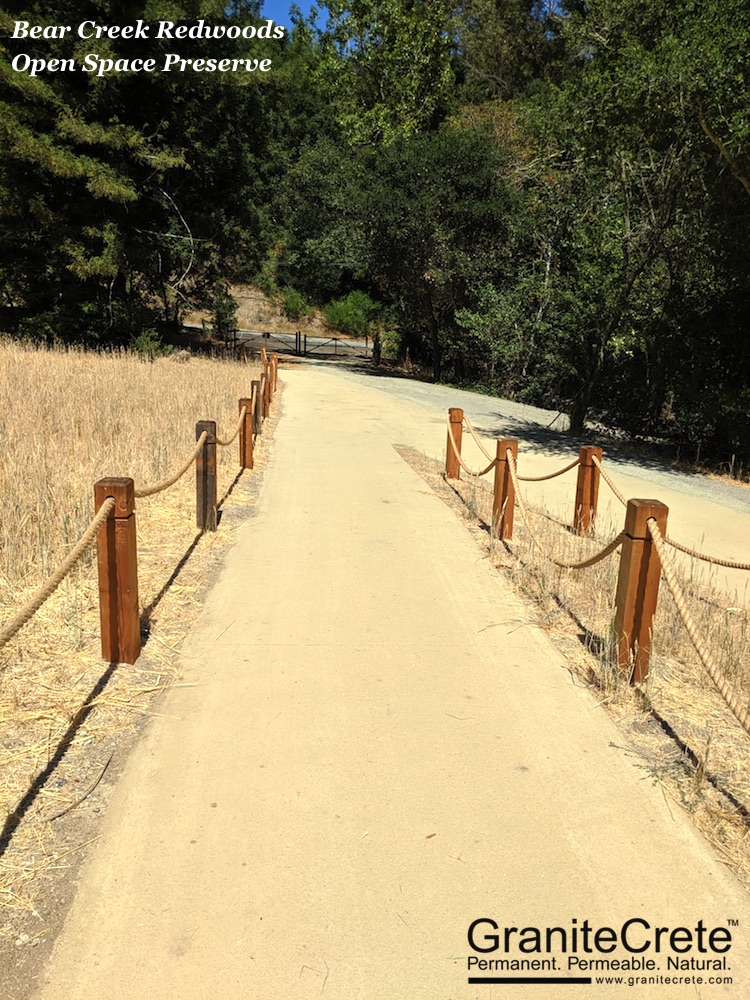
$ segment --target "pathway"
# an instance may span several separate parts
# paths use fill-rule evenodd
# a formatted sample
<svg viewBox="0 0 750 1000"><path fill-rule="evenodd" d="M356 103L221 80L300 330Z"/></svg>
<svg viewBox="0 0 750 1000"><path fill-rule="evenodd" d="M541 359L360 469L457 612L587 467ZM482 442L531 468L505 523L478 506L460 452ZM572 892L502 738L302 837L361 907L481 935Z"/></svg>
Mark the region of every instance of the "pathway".
<svg viewBox="0 0 750 1000"><path fill-rule="evenodd" d="M502 927L562 927L568 930L568 954L553 948L557 970L514 973L541 976L591 974L568 966L574 926L621 928L628 919L636 947L653 935L645 925L692 928L740 922L727 958L734 986L639 986L632 996L668 998L746 996L750 985L750 899L681 815L616 744L622 740L588 691L575 684L547 637L530 626L520 600L508 592L465 528L392 448L417 428L421 404L399 403L377 386L320 367L300 366L283 372L287 390L256 518L246 522L185 648L185 686L171 690L129 761L37 1000L309 1000L481 1000L620 997L623 986L469 985L467 977L515 974L467 968L467 957L529 959L512 934L510 952L480 954L468 948L467 929L477 918L492 918ZM445 440L443 411L423 421L436 454ZM667 975L668 947L634 956L654 960L657 975ZM585 954L581 943L578 958L633 958L621 946L609 955Z"/></svg>

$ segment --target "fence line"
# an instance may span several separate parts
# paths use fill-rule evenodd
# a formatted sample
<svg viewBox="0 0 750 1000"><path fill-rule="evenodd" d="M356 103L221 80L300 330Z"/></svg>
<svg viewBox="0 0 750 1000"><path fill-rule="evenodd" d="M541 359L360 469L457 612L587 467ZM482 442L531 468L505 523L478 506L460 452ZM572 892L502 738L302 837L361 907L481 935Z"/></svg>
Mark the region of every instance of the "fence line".
<svg viewBox="0 0 750 1000"><path fill-rule="evenodd" d="M188 470L196 459L206 439L206 433L204 432L190 455L177 472L153 485L134 490L134 494L136 498L145 498L162 492L174 485Z"/></svg>
<svg viewBox="0 0 750 1000"><path fill-rule="evenodd" d="M86 552L95 542L100 529L113 512L115 504L114 498L109 498L92 520L75 546L35 594L0 631L0 650L32 618L77 564Z"/></svg>
<svg viewBox="0 0 750 1000"><path fill-rule="evenodd" d="M516 439L497 440L497 455L483 471L478 473L468 468L461 457L461 428L465 422L470 434L489 459L491 455L478 438L470 421L461 410L449 409L445 478L459 478L461 467L476 479L495 468L491 532L494 537L512 539L513 507L518 504L532 543L548 561L561 568L576 571L590 567L605 559L622 547L615 602L615 633L618 643L618 656L621 672L634 683L644 681L648 675L653 615L656 609L660 577L664 576L692 641L706 669L731 710L750 735L750 706L742 706L706 646L688 608L667 549L669 545L692 556L727 568L750 569L750 565L705 555L669 539L666 530L668 508L656 500L627 500L601 462L601 449L590 446L582 447L576 460L555 473L539 477L521 477L517 465L518 443ZM596 516L600 475L626 509L625 527L614 540L590 558L576 562L559 560L548 552L532 526L527 505L520 489L520 483L545 481L579 467L573 530L578 534L588 534Z"/></svg>
<svg viewBox="0 0 750 1000"><path fill-rule="evenodd" d="M669 537L665 537L664 540L666 544L694 558L720 567L745 571L750 571L750 564L728 560L698 551ZM626 504L624 496L601 464L595 460L603 477L621 503Z"/></svg>
<svg viewBox="0 0 750 1000"><path fill-rule="evenodd" d="M271 400L278 384L278 354L267 359L264 347L263 406L254 380L250 399L240 401L239 420L230 438L220 440L216 435L216 424L212 421L198 421L196 445L187 459L174 474L155 484L137 489L130 478L104 478L94 485L95 515L78 542L36 593L0 631L0 650L32 618L77 564L88 549L97 544L102 644L102 657L110 662L134 663L140 653L140 628L137 579L137 554L135 520L135 500L152 496L171 487L196 463L197 523L201 531L216 530L217 520L215 447L231 445L240 434L239 462L241 469L252 468L253 437L261 432L262 420L269 415Z"/></svg>
<svg viewBox="0 0 750 1000"><path fill-rule="evenodd" d="M686 600L678 581L674 567L666 547L666 539L662 537L658 524L652 519L648 519L647 525L659 553L664 577L671 591L681 617L693 644L710 677L727 705L748 734L750 734L750 706L746 703L743 707L732 686L708 650L687 606Z"/></svg>
<svg viewBox="0 0 750 1000"><path fill-rule="evenodd" d="M557 559L548 553L540 541L531 524L528 514L528 509L518 484L521 478L517 475L516 464L511 449L506 449L507 459L511 475L513 479L518 503L526 527L533 542L540 552L551 562L561 568L572 570L581 570L592 566L603 560L619 548L626 536L623 530L614 540L593 556L585 560L576 562L568 562Z"/></svg>

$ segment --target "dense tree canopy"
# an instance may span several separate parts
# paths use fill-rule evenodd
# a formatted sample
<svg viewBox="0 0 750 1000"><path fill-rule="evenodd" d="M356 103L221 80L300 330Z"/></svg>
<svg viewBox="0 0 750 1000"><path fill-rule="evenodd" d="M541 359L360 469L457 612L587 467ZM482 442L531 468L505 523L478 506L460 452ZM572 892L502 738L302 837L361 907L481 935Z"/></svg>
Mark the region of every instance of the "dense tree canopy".
<svg viewBox="0 0 750 1000"><path fill-rule="evenodd" d="M266 20L258 4L207 0L104 0L80 4L10 0L0 18L0 274L5 328L29 336L127 342L147 329L177 323L187 302L209 301L229 280L252 279L294 304L344 302L355 292L389 344L440 377L563 408L577 430L594 414L634 435L669 439L718 462L750 464L750 250L746 236L750 211L749 42L745 0L572 0L565 4L532 0L331 0L321 17L297 15L284 38L160 39L12 39L16 19L39 25L77 24L86 19L121 25L167 17L182 25L261 26ZM106 58L156 57L175 51L188 58L272 58L269 73L17 72L11 62L20 51L37 58L80 59L84 50Z"/></svg>

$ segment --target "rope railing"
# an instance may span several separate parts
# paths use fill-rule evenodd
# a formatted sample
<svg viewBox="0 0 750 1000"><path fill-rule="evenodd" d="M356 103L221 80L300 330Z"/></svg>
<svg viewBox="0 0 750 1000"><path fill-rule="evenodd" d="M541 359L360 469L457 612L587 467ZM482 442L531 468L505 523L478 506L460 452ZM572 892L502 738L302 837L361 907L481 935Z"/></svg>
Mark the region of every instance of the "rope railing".
<svg viewBox="0 0 750 1000"><path fill-rule="evenodd" d="M157 483L139 488L128 478L111 478L99 480L94 487L96 514L76 545L37 592L0 631L0 650L32 618L94 543L98 539L98 565L103 658L111 662L135 663L140 653L140 635L135 518L135 500L161 493L175 484L196 463L196 502L198 527L202 530L215 530L217 526L216 446L228 446L240 436L240 469L253 468L253 438L268 413L278 379L278 354L273 354L270 360L264 357L265 370L259 382L253 382L250 398L241 400L238 423L228 439L217 438L215 421L199 421L196 429L197 441L190 455L175 473Z"/></svg>
<svg viewBox="0 0 750 1000"><path fill-rule="evenodd" d="M666 535L664 539L666 544L696 559L725 568L746 571L750 571L750 564L725 559L704 553L683 544ZM626 505L627 501L599 460L594 458L594 463L607 484L622 504Z"/></svg>
<svg viewBox="0 0 750 1000"><path fill-rule="evenodd" d="M651 642L651 631L662 569L671 589L678 586L670 562L663 557L668 545L693 557L730 569L750 570L749 564L707 555L674 541L667 534L668 507L656 500L628 500L603 465L601 448L593 446L581 446L578 458L556 473L540 477L522 477L518 470L518 443L516 439L497 439L497 458L480 474L471 469L461 459L461 433L464 423L487 458L490 454L477 437L471 422L458 407L449 409L445 478L458 478L461 467L474 478L495 468L491 529L493 536L507 541L513 538L513 510L518 504L531 544L551 563L563 569L578 571L596 565L622 547L614 605L615 611L614 627L618 650L617 656L622 674L636 684L648 677ZM614 539L589 558L573 562L557 558L541 540L532 521L529 508L520 489L521 482L541 482L576 468L578 472L572 532L591 538L597 512L599 483L601 477L626 509L625 527ZM723 691L725 684L693 622L688 626L692 640L704 661L708 660L717 686ZM750 705L746 708L735 702L729 706L743 725L750 719ZM654 541L651 520L659 533L659 546ZM686 606L684 600L677 602L684 619Z"/></svg>
<svg viewBox="0 0 750 1000"><path fill-rule="evenodd" d="M667 536L664 540L667 544L680 551L694 558L725 568L750 571L750 564L732 561L709 555L700 552L682 544Z"/></svg>
<svg viewBox="0 0 750 1000"><path fill-rule="evenodd" d="M248 411L247 407L243 406L240 411L239 419L235 429L231 436L227 439L223 439L217 436L215 440L216 445L224 447L232 444L239 434L244 422L245 417Z"/></svg>
<svg viewBox="0 0 750 1000"><path fill-rule="evenodd" d="M473 439L480 449L484 454L486 458L494 462L494 460L477 435L473 426L468 416L464 412L463 419Z"/></svg>
<svg viewBox="0 0 750 1000"><path fill-rule="evenodd" d="M545 548L539 539L531 524L528 509L519 486L521 479L518 475L515 460L511 449L506 449L506 459L515 490L515 496L528 532L533 543L546 559L558 567L571 570L580 570L591 567L604 560L620 546L626 536L623 530L614 540L593 556L582 561L570 562L560 560L550 554Z"/></svg>
<svg viewBox="0 0 750 1000"><path fill-rule="evenodd" d="M195 447L188 458L176 473L150 486L135 489L135 498L145 498L164 491L173 485L186 473L198 456L207 438L207 432L203 433L196 443Z"/></svg>
<svg viewBox="0 0 750 1000"><path fill-rule="evenodd" d="M491 470L496 463L497 459L493 459L491 455L477 435L469 417L464 414L463 419L474 441L491 463L482 473L472 473L462 465L469 474L477 477L485 474ZM545 475L536 477L526 476L518 476L519 481L534 482L538 482L550 480L566 473L577 467L580 463L580 456L573 461L558 471ZM461 463L461 457L456 450L456 456ZM455 448L455 438L453 442ZM448 422L450 425L450 418Z"/></svg>
<svg viewBox="0 0 750 1000"><path fill-rule="evenodd" d="M480 478L493 469L496 463L496 459L492 459L489 465L483 470L479 472L474 471L463 461L454 436L452 425L450 419L447 420L448 435L454 455L463 470L473 478Z"/></svg>
<svg viewBox="0 0 750 1000"><path fill-rule="evenodd" d="M727 705L746 732L750 735L750 707L747 703L743 705L723 672L710 653L690 612L684 595L678 581L674 566L667 548L667 541L662 535L657 522L650 517L647 521L647 526L659 556L663 576L669 587L680 615L695 648L711 679Z"/></svg>
<svg viewBox="0 0 750 1000"><path fill-rule="evenodd" d="M580 458L576 458L574 461L557 471L546 475L538 476L518 476L518 480L522 482L540 482L550 480L558 477L570 471L580 465Z"/></svg>
<svg viewBox="0 0 750 1000"><path fill-rule="evenodd" d="M98 532L114 510L115 504L114 498L108 498L90 523L75 546L35 594L0 631L0 650L4 647L7 643L39 610L69 574L96 540Z"/></svg>
<svg viewBox="0 0 750 1000"><path fill-rule="evenodd" d="M594 457L592 460L602 477L623 506L627 506L627 501L624 495L617 486L598 458Z"/></svg>

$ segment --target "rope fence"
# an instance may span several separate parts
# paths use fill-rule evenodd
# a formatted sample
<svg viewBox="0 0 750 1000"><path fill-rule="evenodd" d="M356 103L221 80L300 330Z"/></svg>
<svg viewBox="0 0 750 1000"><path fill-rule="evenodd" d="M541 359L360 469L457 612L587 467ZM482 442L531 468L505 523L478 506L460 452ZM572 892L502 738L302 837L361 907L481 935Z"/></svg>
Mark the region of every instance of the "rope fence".
<svg viewBox="0 0 750 1000"><path fill-rule="evenodd" d="M733 569L743 571L750 571L750 563L746 563L728 560L701 552L671 538L667 537L663 539L666 544L691 557L723 568ZM597 465L600 473L609 487L622 504L626 505L627 501L603 466L597 461Z"/></svg>
<svg viewBox="0 0 750 1000"><path fill-rule="evenodd" d="M102 526L114 511L115 499L110 497L92 520L77 543L67 556L34 595L0 631L0 650L32 618L80 561L88 549L93 545Z"/></svg>
<svg viewBox="0 0 750 1000"><path fill-rule="evenodd" d="M150 486L134 489L135 498L144 498L155 495L166 490L177 483L182 476L186 473L196 459L207 437L206 432L203 432L195 447L187 459L176 473Z"/></svg>
<svg viewBox="0 0 750 1000"><path fill-rule="evenodd" d="M80 561L87 551L96 544L99 585L102 658L110 662L136 663L141 648L137 566L136 499L146 498L167 490L181 479L194 463L196 467L196 525L202 532L215 531L218 524L216 446L227 447L239 437L239 463L241 470L253 468L253 439L261 434L263 421L269 416L272 398L278 386L278 353L268 357L264 347L261 353L263 368L261 379L252 381L250 397L239 401L239 418L232 435L225 439L217 438L215 421L199 421L196 425L196 443L191 453L175 473L154 484L137 488L131 478L104 478L94 484L95 515L75 546L35 594L0 630L0 650L4 647L33 617Z"/></svg>
<svg viewBox="0 0 750 1000"><path fill-rule="evenodd" d="M492 536L507 540L513 537L513 507L519 507L529 538L536 549L551 563L565 570L581 571L595 565L621 549L615 601L614 628L620 672L633 683L642 683L648 676L653 619L657 604L660 579L663 575L693 644L710 677L732 712L749 735L750 731L750 705L742 703L709 650L691 614L677 577L668 546L694 557L730 569L750 570L750 565L706 555L670 539L666 531L668 508L659 501L627 499L603 465L601 448L582 446L577 459L556 472L544 476L524 477L518 472L518 443L517 439L497 440L497 455L480 474L468 469L461 456L462 428L465 423L471 436L487 457L492 458L461 409L450 408L448 418L448 442L446 450L446 478L458 479L462 468L475 479L494 469ZM599 482L601 477L626 509L625 527L614 539L591 557L576 562L559 559L548 551L532 525L529 510L520 488L521 482L540 482L554 478L578 467L573 524L574 534L591 536L597 513Z"/></svg>
<svg viewBox="0 0 750 1000"><path fill-rule="evenodd" d="M674 566L667 550L667 540L662 537L659 527L654 519L647 520L648 528L659 555L663 576L669 587L680 615L693 644L711 679L727 705L748 734L750 734L750 707L747 703L743 705L703 641L700 631L689 611L686 600L678 581Z"/></svg>

